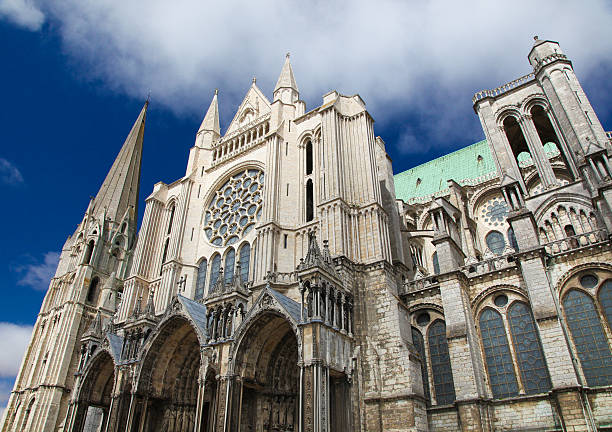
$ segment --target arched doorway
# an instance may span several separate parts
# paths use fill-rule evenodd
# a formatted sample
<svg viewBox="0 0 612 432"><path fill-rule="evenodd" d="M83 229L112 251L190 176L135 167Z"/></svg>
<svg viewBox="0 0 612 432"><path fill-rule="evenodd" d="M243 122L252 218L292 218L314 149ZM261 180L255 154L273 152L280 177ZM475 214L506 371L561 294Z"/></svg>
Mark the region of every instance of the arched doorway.
<svg viewBox="0 0 612 432"><path fill-rule="evenodd" d="M81 420L81 427L76 429L85 432L104 430L108 421L108 417L115 378L114 367L114 363L110 355L105 351L101 351L98 355L91 360L91 364L84 378L80 393L79 409Z"/></svg>
<svg viewBox="0 0 612 432"><path fill-rule="evenodd" d="M298 431L299 370L298 365L298 343L295 333L288 321L278 314L268 312L258 318L241 338L235 359L235 371L241 378L240 398L238 423L240 432L261 431Z"/></svg>
<svg viewBox="0 0 612 432"><path fill-rule="evenodd" d="M196 332L190 323L184 317L176 317L163 324L144 357L139 384L139 393L146 395L146 400L134 410L132 424L136 431L141 430L148 432L193 432L196 422L196 412L198 395L200 366L201 362L200 345ZM214 377L207 377L207 388L215 388ZM200 431L213 430L204 424ZM215 404L209 403L204 406L207 410ZM202 413L203 417L210 417L207 412Z"/></svg>

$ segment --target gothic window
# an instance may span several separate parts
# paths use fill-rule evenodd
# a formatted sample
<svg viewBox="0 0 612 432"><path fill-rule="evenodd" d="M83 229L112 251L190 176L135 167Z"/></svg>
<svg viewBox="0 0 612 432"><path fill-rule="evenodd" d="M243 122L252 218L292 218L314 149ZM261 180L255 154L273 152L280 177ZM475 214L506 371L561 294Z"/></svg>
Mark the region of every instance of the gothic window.
<svg viewBox="0 0 612 432"><path fill-rule="evenodd" d="M573 177L568 161L564 153L559 148L561 144L549 117L542 106L536 105L531 110L532 119L539 138L545 150L552 149L546 152L548 157L553 157L559 155L566 168L568 175Z"/></svg>
<svg viewBox="0 0 612 432"><path fill-rule="evenodd" d="M511 247L516 251L520 250L519 249L518 243L514 232L512 228L509 228L507 232L508 240Z"/></svg>
<svg viewBox="0 0 612 432"><path fill-rule="evenodd" d="M485 240L488 248L492 252L497 255L501 255L503 252L506 245L504 237L499 231L490 231L486 236Z"/></svg>
<svg viewBox="0 0 612 432"><path fill-rule="evenodd" d="M599 296L600 303L606 317L609 326L612 330L612 280L605 281L600 289Z"/></svg>
<svg viewBox="0 0 612 432"><path fill-rule="evenodd" d="M508 212L508 207L506 202L503 197L497 196L487 201L482 207L480 211L481 220L491 227L496 227L505 224Z"/></svg>
<svg viewBox="0 0 612 432"><path fill-rule="evenodd" d="M199 300L203 298L205 290L207 270L207 260L203 259L198 268L197 279L196 284L195 297L194 295L195 300Z"/></svg>
<svg viewBox="0 0 612 432"><path fill-rule="evenodd" d="M98 277L94 277L91 281L88 289L87 296L86 298L87 302L92 303L95 299L97 295L97 287L99 283L99 279Z"/></svg>
<svg viewBox="0 0 612 432"><path fill-rule="evenodd" d="M225 260L224 277L226 284L230 284L233 282L235 262L235 250L230 247L226 254Z"/></svg>
<svg viewBox="0 0 612 432"><path fill-rule="evenodd" d="M85 253L84 264L89 265L91 262L93 251L95 244L94 240L90 240L87 245L86 251Z"/></svg>
<svg viewBox="0 0 612 432"><path fill-rule="evenodd" d="M175 213L175 206L173 205L170 210L170 214L169 221L167 229L167 234L169 234L171 233L173 221Z"/></svg>
<svg viewBox="0 0 612 432"><path fill-rule="evenodd" d="M531 312L526 304L521 302L515 302L510 307L508 311L508 317L516 355L524 389L527 394L534 394L546 392L551 389L551 384L540 341Z"/></svg>
<svg viewBox="0 0 612 432"><path fill-rule="evenodd" d="M571 289L563 299L563 304L568 325L582 368L584 375L589 386L612 385L612 356L609 345L593 301L589 295L576 289Z"/></svg>
<svg viewBox="0 0 612 432"><path fill-rule="evenodd" d="M427 404L431 404L431 396L430 394L426 359L425 346L423 337L420 331L414 327L412 327L412 337L414 345L419 354L421 358L421 371L425 397Z"/></svg>
<svg viewBox="0 0 612 432"><path fill-rule="evenodd" d="M313 203L314 195L313 184L312 179L308 179L306 185L306 222L312 221L314 218L314 201Z"/></svg>
<svg viewBox="0 0 612 432"><path fill-rule="evenodd" d="M214 289L214 288L218 280L221 264L221 256L217 253L212 260L211 265L211 273L210 278L209 291L215 290Z"/></svg>
<svg viewBox="0 0 612 432"><path fill-rule="evenodd" d="M248 281L249 274L250 254L250 245L247 243L242 246L240 250L239 260L241 269L241 282L244 283Z"/></svg>
<svg viewBox="0 0 612 432"><path fill-rule="evenodd" d="M504 131L513 154L516 160L520 171L520 167L524 167L532 164L533 162L531 156L529 147L516 117L510 115L504 119L503 124Z"/></svg>
<svg viewBox="0 0 612 432"><path fill-rule="evenodd" d="M455 391L446 336L446 328L445 323L441 320L436 320L430 326L428 330L428 337L431 365L433 373L433 377L436 401L440 405L452 404L455 400Z"/></svg>
<svg viewBox="0 0 612 432"><path fill-rule="evenodd" d="M438 274L440 273L440 269L438 255L436 250L433 255L432 257L433 269L434 274Z"/></svg>
<svg viewBox="0 0 612 432"><path fill-rule="evenodd" d="M488 308L481 313L480 320L480 330L485 353L485 357L492 393L495 398L502 398L518 395L518 385L514 370L511 354L502 318L498 312L492 309Z"/></svg>
<svg viewBox="0 0 612 432"><path fill-rule="evenodd" d="M256 221L260 219L262 211L264 179L264 172L258 169L250 168L237 173L228 180L215 192L206 209L204 219L204 231L209 242L215 246L231 245L236 243L254 228Z"/></svg>
<svg viewBox="0 0 612 432"><path fill-rule="evenodd" d="M162 274L163 266L164 263L166 262L169 244L169 239L168 237L165 241L164 246L160 268L160 275Z"/></svg>
<svg viewBox="0 0 612 432"><path fill-rule="evenodd" d="M308 175L312 174L313 170L313 153L312 142L309 140L306 144L305 150L306 154L306 175Z"/></svg>

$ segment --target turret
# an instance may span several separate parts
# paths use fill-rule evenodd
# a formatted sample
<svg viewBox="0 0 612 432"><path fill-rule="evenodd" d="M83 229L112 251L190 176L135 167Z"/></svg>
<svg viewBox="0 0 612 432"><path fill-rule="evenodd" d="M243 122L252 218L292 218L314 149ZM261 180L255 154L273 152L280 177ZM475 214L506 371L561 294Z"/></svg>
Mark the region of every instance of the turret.
<svg viewBox="0 0 612 432"><path fill-rule="evenodd" d="M271 128L274 129L280 125L285 120L293 119L302 115L305 111L305 103L299 100L299 91L294 76L290 61L290 55L287 53L284 64L274 89L272 107L272 119Z"/></svg>

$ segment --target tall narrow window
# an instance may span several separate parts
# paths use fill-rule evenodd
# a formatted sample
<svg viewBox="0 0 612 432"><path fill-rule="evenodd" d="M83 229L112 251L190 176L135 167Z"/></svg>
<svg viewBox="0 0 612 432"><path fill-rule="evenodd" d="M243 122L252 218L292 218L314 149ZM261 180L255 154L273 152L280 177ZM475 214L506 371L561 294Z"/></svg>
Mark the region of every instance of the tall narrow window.
<svg viewBox="0 0 612 432"><path fill-rule="evenodd" d="M532 156L526 140L519 124L516 118L512 116L508 116L503 122L504 130L509 144L520 170L521 167L529 165L533 163Z"/></svg>
<svg viewBox="0 0 612 432"><path fill-rule="evenodd" d="M423 384L425 398L428 405L431 403L431 399L428 378L425 349L423 336L419 330L412 326L412 337L414 345L419 354L421 358L421 372Z"/></svg>
<svg viewBox="0 0 612 432"><path fill-rule="evenodd" d="M250 255L250 245L247 243L242 246L240 250L240 256L239 260L241 269L241 275L240 275L242 283L247 283L249 275Z"/></svg>
<svg viewBox="0 0 612 432"><path fill-rule="evenodd" d="M84 264L89 265L91 262L93 251L95 244L94 240L90 240L87 245L86 251L85 253Z"/></svg>
<svg viewBox="0 0 612 432"><path fill-rule="evenodd" d="M600 289L599 297L601 306L606 316L607 321L609 326L612 330L612 280L605 281Z"/></svg>
<svg viewBox="0 0 612 432"><path fill-rule="evenodd" d="M306 222L312 221L314 218L314 208L313 197L314 193L313 188L313 183L311 179L309 179L306 184Z"/></svg>
<svg viewBox="0 0 612 432"><path fill-rule="evenodd" d="M497 312L491 309L485 309L482 313L479 320L481 333L491 388L494 398L500 398L514 396L518 395L518 386L516 377L514 371L512 359L504 326L501 315Z"/></svg>
<svg viewBox="0 0 612 432"><path fill-rule="evenodd" d="M194 295L195 300L199 300L203 298L205 290L207 270L207 260L203 259L198 268L197 279L196 284L195 297Z"/></svg>
<svg viewBox="0 0 612 432"><path fill-rule="evenodd" d="M438 255L436 250L432 256L433 270L434 274L439 274L440 272L439 260Z"/></svg>
<svg viewBox="0 0 612 432"><path fill-rule="evenodd" d="M221 264L221 256L217 253L212 260L211 265L211 273L210 280L209 291L215 290L215 286L218 280Z"/></svg>
<svg viewBox="0 0 612 432"><path fill-rule="evenodd" d="M580 361L584 375L589 386L599 386L612 384L612 354L593 301L586 293L574 289L569 291L563 300L563 304L568 324Z"/></svg>
<svg viewBox="0 0 612 432"><path fill-rule="evenodd" d="M532 119L541 142L546 148L548 143L553 143L555 144L567 171L567 173L573 180L573 174L571 170L566 156L562 148L561 143L557 135L549 117L542 106L536 105L531 110ZM555 156L557 154L552 154L547 157Z"/></svg>
<svg viewBox="0 0 612 432"><path fill-rule="evenodd" d="M452 404L455 400L455 391L446 335L446 328L445 323L441 320L435 320L428 329L428 338L435 393L436 403L440 405Z"/></svg>
<svg viewBox="0 0 612 432"><path fill-rule="evenodd" d="M164 246L161 263L162 265L166 262L168 249L169 245L169 239L166 239Z"/></svg>
<svg viewBox="0 0 612 432"><path fill-rule="evenodd" d="M95 299L97 295L97 288L99 283L99 279L98 277L94 277L91 281L88 289L87 296L86 298L87 302L92 303Z"/></svg>
<svg viewBox="0 0 612 432"><path fill-rule="evenodd" d="M235 258L235 251L233 248L229 248L228 252L227 252L225 260L224 277L226 284L232 284L234 276Z"/></svg>
<svg viewBox="0 0 612 432"><path fill-rule="evenodd" d="M551 388L551 383L544 357L540 341L530 309L525 303L520 302L516 302L509 307L508 316L513 340L524 389L527 394L534 394L548 392Z"/></svg>
<svg viewBox="0 0 612 432"><path fill-rule="evenodd" d="M312 174L313 170L313 150L311 141L309 140L306 144L306 149L305 147L306 155L306 175L308 175Z"/></svg>
<svg viewBox="0 0 612 432"><path fill-rule="evenodd" d="M168 235L169 234L171 233L173 221L175 213L175 206L173 205L170 211L170 216L167 231Z"/></svg>
<svg viewBox="0 0 612 432"><path fill-rule="evenodd" d="M509 228L507 232L509 244L515 251L519 251L519 247L518 244L513 228Z"/></svg>

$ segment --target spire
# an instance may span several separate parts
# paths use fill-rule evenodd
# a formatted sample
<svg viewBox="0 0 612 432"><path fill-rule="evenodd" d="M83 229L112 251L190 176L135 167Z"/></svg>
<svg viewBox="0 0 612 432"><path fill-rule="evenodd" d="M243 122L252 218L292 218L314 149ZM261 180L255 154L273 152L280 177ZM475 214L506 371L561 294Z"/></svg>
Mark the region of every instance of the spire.
<svg viewBox="0 0 612 432"><path fill-rule="evenodd" d="M134 207L135 214L137 214L138 197L139 191L142 150L146 113L148 105L148 100L144 105L139 115L107 175L94 200L93 213L100 216L104 211L113 220L117 220L122 217L130 206Z"/></svg>
<svg viewBox="0 0 612 432"><path fill-rule="evenodd" d="M294 76L292 68L290 62L290 54L287 52L285 62L282 69L274 90L274 94L278 90L282 88L288 88L292 89L297 93L299 92Z"/></svg>
<svg viewBox="0 0 612 432"><path fill-rule="evenodd" d="M219 110L218 105L218 90L216 88L215 93L207 112L204 118L198 131L198 133L204 131L211 131L220 136Z"/></svg>

